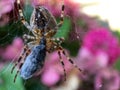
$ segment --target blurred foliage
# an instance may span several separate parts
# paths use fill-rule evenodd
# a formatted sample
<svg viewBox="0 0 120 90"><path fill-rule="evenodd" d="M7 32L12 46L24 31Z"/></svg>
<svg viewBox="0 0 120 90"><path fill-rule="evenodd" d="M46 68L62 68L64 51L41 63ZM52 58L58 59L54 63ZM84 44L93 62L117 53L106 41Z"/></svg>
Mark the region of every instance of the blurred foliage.
<svg viewBox="0 0 120 90"><path fill-rule="evenodd" d="M26 20L29 21L30 21L31 13L32 15L33 7L29 4L28 4L24 6L23 12Z"/></svg>
<svg viewBox="0 0 120 90"><path fill-rule="evenodd" d="M15 21L17 20L13 20L16 18L13 18L9 21L11 22L7 22L9 23L4 26L0 27L0 46L5 46L11 43L15 37L22 37L23 34L28 33L28 31L24 25L20 22L20 20ZM30 16L32 12L33 8L29 5L25 5L24 10L23 9L25 17L28 22L29 22ZM15 17L14 15L13 17Z"/></svg>
<svg viewBox="0 0 120 90"><path fill-rule="evenodd" d="M114 34L118 37L120 43L120 30L116 30L115 32L114 30Z"/></svg>
<svg viewBox="0 0 120 90"><path fill-rule="evenodd" d="M115 62L114 67L115 68L120 71L120 58Z"/></svg>
<svg viewBox="0 0 120 90"><path fill-rule="evenodd" d="M114 67L120 71L120 58L115 62ZM120 31L118 30L117 30L113 32L118 38L120 43Z"/></svg>
<svg viewBox="0 0 120 90"><path fill-rule="evenodd" d="M72 56L76 56L81 45L77 42L79 41L73 41L71 42L67 41L63 43L62 46L68 50L70 51L70 55Z"/></svg>
<svg viewBox="0 0 120 90"><path fill-rule="evenodd" d="M2 27L0 27L0 46L6 46L6 45L11 43L15 37L20 37L24 34L22 33L25 33L25 28L21 26L21 23L19 21L14 23L12 22Z"/></svg>
<svg viewBox="0 0 120 90"><path fill-rule="evenodd" d="M24 87L23 83L20 77L19 78L19 74L18 76L15 83L13 82L15 74L16 74L16 70L15 69L13 74L11 74L11 67L14 65L8 64L10 65L6 65L0 72L0 90L25 90Z"/></svg>
<svg viewBox="0 0 120 90"><path fill-rule="evenodd" d="M39 81L39 84L37 80L40 80L38 78L36 79L29 79L25 85L26 90L50 90L48 88L41 83Z"/></svg>
<svg viewBox="0 0 120 90"><path fill-rule="evenodd" d="M68 37L69 33L71 29L71 22L67 17L66 19L65 17L64 22L61 28L59 28L59 29L55 36L53 37L64 37L66 40Z"/></svg>

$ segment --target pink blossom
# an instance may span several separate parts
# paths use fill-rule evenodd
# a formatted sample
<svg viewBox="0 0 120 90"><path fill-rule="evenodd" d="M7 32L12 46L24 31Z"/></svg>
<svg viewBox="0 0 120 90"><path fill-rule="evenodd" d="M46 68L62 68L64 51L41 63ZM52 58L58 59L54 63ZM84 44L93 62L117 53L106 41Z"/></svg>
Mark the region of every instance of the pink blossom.
<svg viewBox="0 0 120 90"><path fill-rule="evenodd" d="M95 83L94 81L95 86L95 90L119 90L120 86L120 78L119 74L116 70L109 68L105 68L101 70L100 70L98 74L97 72L97 75L95 77Z"/></svg>
<svg viewBox="0 0 120 90"><path fill-rule="evenodd" d="M85 47L82 47L79 51L77 57L75 58L78 65L79 67L80 65L80 69L81 67L84 71L88 71L88 72L93 74L94 73L98 73L96 72L102 68L106 67L108 64L108 55L107 54L103 52L99 52L95 54L91 53L92 52Z"/></svg>
<svg viewBox="0 0 120 90"><path fill-rule="evenodd" d="M73 19L75 26L71 32L70 35L70 40L79 40L81 44L81 39L82 41L84 37L87 33L89 31L100 27L100 26L96 20L92 18L87 15L80 12L78 16L79 17L76 17Z"/></svg>
<svg viewBox="0 0 120 90"><path fill-rule="evenodd" d="M61 8L60 3L60 1L56 0L51 0L53 1L49 0L32 0L32 5L35 6L42 5L40 6L45 6L45 8L47 8L53 15L58 16L60 15ZM58 2L59 2L59 3L58 4Z"/></svg>
<svg viewBox="0 0 120 90"><path fill-rule="evenodd" d="M88 32L83 40L83 46L85 47L93 53L95 54L96 53L103 52L107 54L109 59L109 64L113 63L118 57L120 53L119 52L120 48L119 50L119 43L117 38L109 31L105 28L98 28L94 30L90 30L90 32Z"/></svg>
<svg viewBox="0 0 120 90"><path fill-rule="evenodd" d="M5 51L4 50L1 46L0 49L0 55L3 55L1 54Z"/></svg>
<svg viewBox="0 0 120 90"><path fill-rule="evenodd" d="M42 5L46 7L50 12L53 12L51 13L55 16L60 16L61 12L61 10L62 0L32 0L31 2L33 6ZM66 14L70 16L75 15L75 16L78 15L79 10L80 6L80 4L75 2L71 0L64 0L65 8L65 12L68 13Z"/></svg>
<svg viewBox="0 0 120 90"><path fill-rule="evenodd" d="M7 47L4 52L3 51L2 57L6 59L16 59L17 57L17 55L18 57L23 47L23 41L19 38L15 38L17 39L14 39L13 43L11 45L7 46Z"/></svg>
<svg viewBox="0 0 120 90"><path fill-rule="evenodd" d="M0 21L0 26L4 26L9 20L9 16L5 14L6 15L2 15Z"/></svg>
<svg viewBox="0 0 120 90"><path fill-rule="evenodd" d="M60 60L60 59L57 52L54 52L49 55L48 56L44 66L43 71L42 78L41 79L44 84L48 86L52 86L56 84L61 78L62 75L65 79L64 75L64 71L61 64L59 60ZM67 71L68 73L71 68L72 67L70 63L68 63L70 62L65 59L67 58L62 55L64 63L65 63L65 67L66 73Z"/></svg>
<svg viewBox="0 0 120 90"><path fill-rule="evenodd" d="M43 83L44 84L48 86L52 86L57 83L60 79L60 74L55 71L57 70L50 68L48 68L48 70L42 74L42 79L41 79Z"/></svg>
<svg viewBox="0 0 120 90"><path fill-rule="evenodd" d="M13 9L14 1L16 0L0 0L0 16L1 18L2 14L4 14L11 11Z"/></svg>

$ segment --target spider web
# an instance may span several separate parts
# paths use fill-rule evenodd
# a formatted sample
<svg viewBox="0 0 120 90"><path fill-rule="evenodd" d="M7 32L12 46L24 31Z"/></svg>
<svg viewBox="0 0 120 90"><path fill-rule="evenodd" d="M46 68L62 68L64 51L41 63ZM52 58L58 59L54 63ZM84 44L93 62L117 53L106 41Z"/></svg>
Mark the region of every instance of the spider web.
<svg viewBox="0 0 120 90"><path fill-rule="evenodd" d="M14 9L12 11L7 14L7 17L8 15L10 19L8 23L3 26L0 27L0 47L6 46L6 45L11 43L14 38L18 37L22 37L23 34L29 32L27 30L22 24L19 19L18 11L18 7L17 7L16 3L13 5ZM26 20L29 20L29 16L27 14L31 13L30 12L24 11L25 10L29 9L28 8L25 4L26 8L25 6L24 8L23 12L25 16ZM24 6L22 5L21 5L22 7Z"/></svg>
<svg viewBox="0 0 120 90"><path fill-rule="evenodd" d="M15 10L12 11L10 16L11 19L9 23L4 26L6 27L0 27L0 47L7 47L7 45L10 45L15 38L18 37L22 37L23 33L24 34L30 33L28 31L20 21L19 19L18 10L17 12L18 8L17 6L15 9ZM5 73L5 76L8 72L9 73L11 77L8 78L8 82L11 83L13 83L13 84L8 86L7 90L14 90L13 88L15 88L15 90L19 90L23 90L23 89L14 87L12 86L16 86L18 85L14 85L16 84L18 80L18 76L15 84L13 82L13 81L15 74L14 72L12 75L12 77L10 71L11 71L13 64L14 58L2 71L1 73L0 71L0 77L4 75ZM28 21L30 20L31 10L32 12L31 6L27 5L25 5L23 12L26 20ZM69 21L67 18L65 21L67 23L64 23L64 26L62 30L60 30L59 31L57 36L61 35L59 36L61 37L63 33L63 31L62 31L63 29L65 33L65 30L69 30L69 27L71 26L67 25ZM19 56L16 52L16 56L15 57ZM63 35L66 36L67 36L67 34ZM21 5L23 8L22 4ZM15 6L14 4L13 6ZM61 32L61 34L59 33Z"/></svg>
<svg viewBox="0 0 120 90"><path fill-rule="evenodd" d="M20 21L19 18L18 12L18 8L16 2L15 2L13 6L13 10L6 14L10 19L4 26L0 26L0 49L4 49L11 44L12 44L12 43L15 38L20 37L22 38L22 35L25 34L29 33L28 31ZM12 75L11 72L11 70L13 66L13 62L16 60L14 59L20 55L17 52L16 55L13 60L4 60L1 56L0 54L0 65L1 66L2 63L4 63L2 67L0 67L0 82L0 88L3 90L24 90L24 87L22 87L22 83L23 84L20 78L18 76L16 81L15 83L13 82L16 71L15 69L15 71ZM25 4L24 6L26 7L23 7L22 3L21 6L23 9L24 16L27 21L29 20L31 14L32 8L30 12L30 10L28 10L28 8L30 9L31 8L30 5L29 6L24 3ZM8 78L6 78L7 76L5 75L8 75ZM4 84L3 86L2 88L2 84ZM3 52L2 50L1 53ZM3 87L5 86L6 88ZM9 83L11 84L8 84Z"/></svg>

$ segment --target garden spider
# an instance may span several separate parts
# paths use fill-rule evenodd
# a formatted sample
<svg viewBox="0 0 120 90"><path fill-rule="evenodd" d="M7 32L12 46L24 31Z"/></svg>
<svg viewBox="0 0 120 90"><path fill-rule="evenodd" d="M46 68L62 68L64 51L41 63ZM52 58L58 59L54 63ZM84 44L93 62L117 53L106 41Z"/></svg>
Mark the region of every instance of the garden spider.
<svg viewBox="0 0 120 90"><path fill-rule="evenodd" d="M35 7L31 16L30 22L30 26L28 23L24 18L24 17L21 6L20 5L20 0L17 0L18 7L19 9L19 13L20 19L23 24L33 35L29 35L25 34L24 33L23 38L26 43L24 47L22 52L17 61L13 67L11 71L12 74L14 69L19 63L19 66L16 74L14 78L14 83L19 72L21 77L26 80L27 79L33 76L38 69L42 69L45 60L46 52L52 52L56 50L58 51L58 56L59 54L60 61L64 70L64 75L66 80L66 72L64 67L64 63L62 58L62 54L65 55L70 62L71 63L77 68L81 71L82 71L81 69L77 67L77 66L66 54L64 50L61 45L61 44L64 40L64 38L53 38L53 37L56 33L59 27L61 27L63 23L64 19L64 2L62 5L62 9L61 14L60 21L57 25L57 23L54 17L45 7L41 6L37 6ZM29 42L27 42L28 41L26 40L32 40Z"/></svg>

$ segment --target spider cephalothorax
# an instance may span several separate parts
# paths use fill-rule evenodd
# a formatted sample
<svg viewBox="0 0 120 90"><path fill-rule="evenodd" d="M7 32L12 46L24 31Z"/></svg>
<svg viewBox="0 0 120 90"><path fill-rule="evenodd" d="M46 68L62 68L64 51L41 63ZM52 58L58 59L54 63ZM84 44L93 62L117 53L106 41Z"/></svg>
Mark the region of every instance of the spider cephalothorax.
<svg viewBox="0 0 120 90"><path fill-rule="evenodd" d="M34 75L39 69L41 70L44 64L46 53L47 52L52 52L56 50L58 51L58 55L60 59L60 61L63 67L64 71L64 74L66 78L66 71L65 73L64 63L62 58L62 54L64 54L70 62L71 63L77 68L81 71L81 69L77 67L77 66L66 54L64 50L61 45L61 44L64 40L64 38L55 38L53 37L56 33L59 27L61 27L63 23L64 13L64 4L63 2L61 14L60 21L57 25L57 23L54 16L51 14L49 10L42 6L39 6L35 7L31 16L30 22L30 26L29 24L24 18L24 17L20 3L20 0L17 0L17 2L19 9L19 14L21 21L24 25L33 35L29 35L25 34L24 33L23 38L25 41L26 42L22 52L18 59L18 60L13 67L11 73L12 73L17 64L18 65L19 65L19 69L18 69L14 79L14 83L15 82L17 75L20 71L20 76L24 79L28 79ZM30 42L27 41L29 40ZM19 62L20 64L18 64Z"/></svg>

